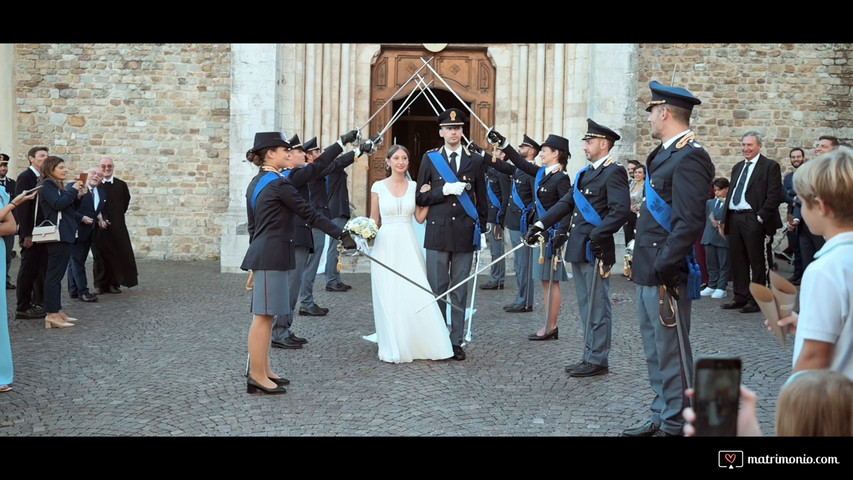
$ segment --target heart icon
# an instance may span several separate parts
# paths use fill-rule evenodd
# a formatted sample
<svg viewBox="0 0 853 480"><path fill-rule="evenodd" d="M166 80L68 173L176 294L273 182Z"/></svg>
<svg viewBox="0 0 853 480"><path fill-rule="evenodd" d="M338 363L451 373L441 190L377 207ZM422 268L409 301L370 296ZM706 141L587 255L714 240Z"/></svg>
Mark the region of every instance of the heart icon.
<svg viewBox="0 0 853 480"><path fill-rule="evenodd" d="M736 454L725 454L725 459L731 464L735 462L736 458Z"/></svg>

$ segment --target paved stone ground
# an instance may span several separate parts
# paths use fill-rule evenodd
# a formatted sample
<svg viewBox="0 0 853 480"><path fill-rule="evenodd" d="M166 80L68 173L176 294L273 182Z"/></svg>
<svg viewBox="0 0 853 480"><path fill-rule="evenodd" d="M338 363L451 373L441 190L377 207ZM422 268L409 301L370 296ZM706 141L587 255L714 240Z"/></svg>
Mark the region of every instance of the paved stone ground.
<svg viewBox="0 0 853 480"><path fill-rule="evenodd" d="M610 375L583 379L569 378L562 369L581 358L581 335L572 280L564 284L559 341L531 342L525 338L545 322L540 299L532 313L507 315L501 308L515 297L515 277L508 277L505 290L477 291L473 333L466 361L418 361L407 364L388 364L378 360L375 345L360 338L373 330L369 274L344 271L343 280L355 287L348 293L325 292L321 275L315 289L318 304L332 309L327 317L296 317L294 330L311 341L303 350L272 350L275 369L293 381L285 396L247 395L245 389L246 337L251 318L244 274L220 274L217 262L139 261L140 285L116 295L101 295L99 303L87 304L63 297L65 312L80 319L76 328L46 330L41 320L14 320L14 291L7 291L15 369L14 391L0 395L0 437L7 436L217 436L618 436L622 430L647 420L651 396L637 323L634 285L619 273L613 275L611 286L614 320ZM744 359L744 383L760 393L760 419L765 432L772 433L775 397L791 369L791 350L784 351L764 327L762 314L742 314L718 308L723 301L706 298L694 303L692 338L695 355L734 355Z"/></svg>

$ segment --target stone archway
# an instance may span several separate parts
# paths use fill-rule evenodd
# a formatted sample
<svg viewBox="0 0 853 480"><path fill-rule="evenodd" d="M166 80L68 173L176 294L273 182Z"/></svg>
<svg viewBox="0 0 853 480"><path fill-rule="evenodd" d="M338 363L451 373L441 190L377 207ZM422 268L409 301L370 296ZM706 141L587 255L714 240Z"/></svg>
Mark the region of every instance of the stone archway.
<svg viewBox="0 0 853 480"><path fill-rule="evenodd" d="M414 81L400 88L423 64L422 59L434 58L430 64L464 102L487 125L494 125L495 81L495 67L486 54L486 48L449 48L437 53L431 53L424 48L404 47L383 47L372 68L371 81L371 115L376 114L370 124L370 136L381 131L417 86ZM432 105L427 100L428 92L419 96L383 135L383 143L371 158L367 178L366 191L369 192L373 182L386 178L384 159L389 147L396 142L406 146L411 151L410 170L412 177L416 178L422 155L428 150L442 145L438 134L437 117ZM452 92L425 67L420 74L435 93L444 108L460 108L467 110ZM486 129L472 116L463 128L464 134L480 146L484 146ZM365 210L369 212L369 194ZM415 91L412 98L419 94ZM430 95L428 100L435 101Z"/></svg>

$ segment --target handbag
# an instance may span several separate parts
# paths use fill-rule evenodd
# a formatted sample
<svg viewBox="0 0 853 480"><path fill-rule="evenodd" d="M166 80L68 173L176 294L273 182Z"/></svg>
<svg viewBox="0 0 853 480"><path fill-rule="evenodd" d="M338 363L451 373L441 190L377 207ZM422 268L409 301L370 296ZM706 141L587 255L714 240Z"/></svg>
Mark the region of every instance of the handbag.
<svg viewBox="0 0 853 480"><path fill-rule="evenodd" d="M57 214L57 222L54 224L48 220L44 220L40 225L34 227L32 233L32 243L48 243L57 242L60 240L59 227L60 220L61 222L62 214L60 210ZM37 218L38 206L39 202L37 200L34 216L34 222Z"/></svg>

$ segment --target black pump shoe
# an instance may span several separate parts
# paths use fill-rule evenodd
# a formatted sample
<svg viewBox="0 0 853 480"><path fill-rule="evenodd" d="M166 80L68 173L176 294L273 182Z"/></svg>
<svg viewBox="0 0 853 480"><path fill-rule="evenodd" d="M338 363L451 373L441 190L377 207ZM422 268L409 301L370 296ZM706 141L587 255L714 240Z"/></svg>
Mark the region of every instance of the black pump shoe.
<svg viewBox="0 0 853 480"><path fill-rule="evenodd" d="M247 393L252 394L259 392L267 394L282 394L286 393L286 389L283 386L277 385L277 387L270 389L261 385L256 382L249 376L247 379Z"/></svg>
<svg viewBox="0 0 853 480"><path fill-rule="evenodd" d="M280 378L274 378L268 377L271 381L275 382L277 386L285 386L291 384L290 380L287 379L282 377Z"/></svg>
<svg viewBox="0 0 853 480"><path fill-rule="evenodd" d="M556 327L551 331L542 336L538 336L537 334L532 334L528 336L529 340L537 341L552 340L558 340L558 327Z"/></svg>

